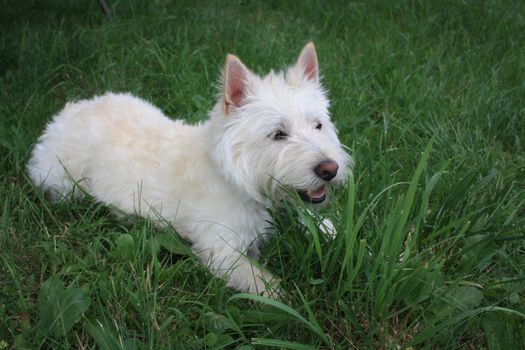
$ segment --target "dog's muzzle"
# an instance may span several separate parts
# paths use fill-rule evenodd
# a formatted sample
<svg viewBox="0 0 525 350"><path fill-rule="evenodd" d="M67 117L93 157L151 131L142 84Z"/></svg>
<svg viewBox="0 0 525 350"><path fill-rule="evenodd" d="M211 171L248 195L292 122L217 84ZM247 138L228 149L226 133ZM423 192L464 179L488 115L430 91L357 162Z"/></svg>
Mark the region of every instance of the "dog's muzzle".
<svg viewBox="0 0 525 350"><path fill-rule="evenodd" d="M317 164L313 170L317 177L321 179L326 182L328 182L335 178L337 174L339 168L339 164L335 161L331 159L327 159ZM303 200L310 203L314 204L318 204L323 202L327 197L327 193L326 186L322 185L316 189L309 191L303 190L299 190L298 193Z"/></svg>
<svg viewBox="0 0 525 350"><path fill-rule="evenodd" d="M298 191L298 193L302 200L314 204L318 204L323 202L327 197L327 195L326 186L322 186L317 189L313 191Z"/></svg>
<svg viewBox="0 0 525 350"><path fill-rule="evenodd" d="M338 163L331 159L327 159L327 160L320 162L314 169L315 174L320 178L325 181L329 181L333 179L337 174L339 167Z"/></svg>

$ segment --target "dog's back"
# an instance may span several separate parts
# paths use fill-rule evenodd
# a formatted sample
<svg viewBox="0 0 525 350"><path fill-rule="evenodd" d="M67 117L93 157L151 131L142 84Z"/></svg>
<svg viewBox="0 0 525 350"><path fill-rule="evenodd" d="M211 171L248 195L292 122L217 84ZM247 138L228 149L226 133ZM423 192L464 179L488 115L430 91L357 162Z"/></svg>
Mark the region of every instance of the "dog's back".
<svg viewBox="0 0 525 350"><path fill-rule="evenodd" d="M178 135L191 133L193 128L178 121L170 121L158 108L143 100L128 94L117 94L109 93L102 96L67 104L61 112L55 116L44 132L34 150L28 165L28 172L33 182L42 186L54 201L60 200L70 194L80 195L79 187L84 188L101 200L112 198L108 203L118 205L114 198L121 198L122 204L132 202L129 194L137 191L138 182L150 176L166 162L167 155L173 155L174 145L184 139Z"/></svg>

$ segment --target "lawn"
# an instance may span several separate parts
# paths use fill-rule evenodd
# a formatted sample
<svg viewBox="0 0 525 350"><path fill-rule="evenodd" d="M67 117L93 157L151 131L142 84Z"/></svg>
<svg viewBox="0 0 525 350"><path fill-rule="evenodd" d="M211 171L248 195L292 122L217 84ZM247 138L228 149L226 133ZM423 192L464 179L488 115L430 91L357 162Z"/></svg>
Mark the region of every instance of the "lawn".
<svg viewBox="0 0 525 350"><path fill-rule="evenodd" d="M111 17L104 16L97 1L78 0L36 1L3 1L0 19L0 349L297 349L400 349L523 349L525 336L525 1L479 1L272 1L109 1ZM234 53L258 74L293 63L303 45L312 39L316 44L323 80L332 102L331 112L342 142L350 148L357 163L347 186L336 190L331 206L320 212L337 224L338 236L332 240L316 232L316 217L295 206L275 212L277 233L260 260L281 279L284 296L278 301L236 293L202 267L172 229L158 229L145 219L118 220L106 206L89 199L52 205L28 181L25 168L32 146L50 118L69 100L85 98L108 91L130 91L156 104L169 116L195 122L205 119L216 95L216 85L226 53ZM300 215L308 225L296 224Z"/></svg>

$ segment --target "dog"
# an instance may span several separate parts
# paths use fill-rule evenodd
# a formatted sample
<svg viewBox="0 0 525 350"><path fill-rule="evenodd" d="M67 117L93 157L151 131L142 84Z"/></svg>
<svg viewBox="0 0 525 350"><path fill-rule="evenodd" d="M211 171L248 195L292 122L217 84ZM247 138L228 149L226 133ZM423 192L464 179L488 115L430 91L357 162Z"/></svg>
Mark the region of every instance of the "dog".
<svg viewBox="0 0 525 350"><path fill-rule="evenodd" d="M308 203L319 204L327 201L328 189L331 184L344 182L353 163L352 159L340 142L329 115L329 101L320 81L317 54L313 43L308 43L301 52L295 64L280 72L272 71L264 77L254 74L235 55L227 55L221 81L221 92L208 120L196 125L189 125L180 120L171 120L152 104L129 94L110 93L87 100L70 103L50 121L34 148L27 168L32 182L43 188L54 202L63 200L69 196L81 196L84 192L125 214L136 214L173 225L180 234L190 242L195 253L214 275L225 278L228 286L241 291L271 296L278 287L278 280L251 259L257 257L271 218L268 209L272 204L298 198Z"/></svg>

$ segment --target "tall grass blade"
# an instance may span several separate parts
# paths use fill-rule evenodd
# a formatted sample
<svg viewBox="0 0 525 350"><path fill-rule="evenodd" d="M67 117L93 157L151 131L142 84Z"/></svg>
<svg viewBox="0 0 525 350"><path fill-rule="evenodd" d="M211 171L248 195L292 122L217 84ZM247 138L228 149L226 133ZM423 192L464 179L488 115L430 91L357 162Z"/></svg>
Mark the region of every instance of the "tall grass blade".
<svg viewBox="0 0 525 350"><path fill-rule="evenodd" d="M284 312L294 319L305 325L308 328L320 337L324 342L329 343L328 339L321 329L318 324L316 326L307 320L300 314L292 308L280 302L273 299L268 298L257 295L244 293L236 294L229 298L228 302L238 299L246 299L261 303L275 308Z"/></svg>

